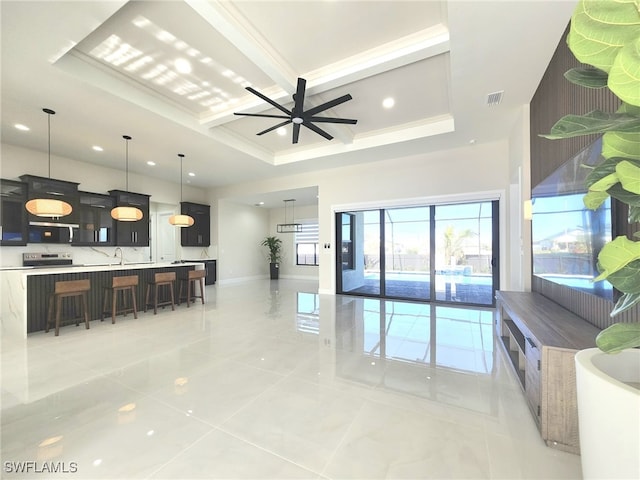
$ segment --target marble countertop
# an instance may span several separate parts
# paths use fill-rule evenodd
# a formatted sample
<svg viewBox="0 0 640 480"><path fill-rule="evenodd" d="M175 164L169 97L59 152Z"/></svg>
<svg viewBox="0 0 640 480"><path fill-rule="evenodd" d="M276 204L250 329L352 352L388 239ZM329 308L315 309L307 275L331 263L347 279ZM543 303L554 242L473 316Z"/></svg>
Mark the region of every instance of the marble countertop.
<svg viewBox="0 0 640 480"><path fill-rule="evenodd" d="M161 262L157 263L147 262L125 262L124 266L119 263L108 263L93 263L76 265L49 267L2 267L0 271L18 271L26 275L40 275L87 272L104 271L127 270L153 268L172 268L193 265L202 265L204 268L204 264L200 262L189 262L179 263Z"/></svg>

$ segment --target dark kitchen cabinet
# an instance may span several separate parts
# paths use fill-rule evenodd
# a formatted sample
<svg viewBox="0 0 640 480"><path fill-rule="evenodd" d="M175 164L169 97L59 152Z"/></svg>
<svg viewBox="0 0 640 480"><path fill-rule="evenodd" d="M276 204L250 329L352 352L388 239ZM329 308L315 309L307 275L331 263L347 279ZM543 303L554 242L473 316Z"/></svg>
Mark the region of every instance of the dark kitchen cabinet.
<svg viewBox="0 0 640 480"><path fill-rule="evenodd" d="M194 225L190 227L183 227L181 230L181 246L199 246L206 247L210 245L210 206L188 202L181 202L181 214L188 215L194 218Z"/></svg>
<svg viewBox="0 0 640 480"><path fill-rule="evenodd" d="M112 196L88 192L79 192L79 227L74 230L73 245L81 246L102 245L115 245L115 221L111 216L111 211L115 204L115 200Z"/></svg>
<svg viewBox="0 0 640 480"><path fill-rule="evenodd" d="M149 246L149 212L150 196L145 194L134 193L118 190L110 190L109 193L115 200L115 206L128 206L135 207L141 210L143 214L143 218L139 221L131 222L115 221L116 240L115 245L122 246Z"/></svg>
<svg viewBox="0 0 640 480"><path fill-rule="evenodd" d="M15 245L18 246L23 246L27 244L28 236L28 212L26 211L25 204L27 200L27 183L10 180L0 179L0 214L1 236L0 245L5 246Z"/></svg>
<svg viewBox="0 0 640 480"><path fill-rule="evenodd" d="M27 184L27 200L38 198L49 198L63 201L69 203L72 208L71 214L60 218L60 221L69 224L77 223L79 217L78 212L78 183L30 175L23 175L19 178ZM28 213L28 221L42 222L43 218Z"/></svg>

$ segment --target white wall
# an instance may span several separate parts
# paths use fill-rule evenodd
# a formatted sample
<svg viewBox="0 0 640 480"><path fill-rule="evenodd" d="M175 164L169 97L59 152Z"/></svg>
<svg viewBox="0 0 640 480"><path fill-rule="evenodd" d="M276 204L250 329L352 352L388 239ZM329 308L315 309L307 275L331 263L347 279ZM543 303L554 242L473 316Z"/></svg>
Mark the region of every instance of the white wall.
<svg viewBox="0 0 640 480"><path fill-rule="evenodd" d="M529 106L525 105L513 129L509 140L510 202L510 215L511 219L508 238L510 251L509 278L510 289L521 291L531 291L531 271L532 267L531 252L531 220L524 220L524 211L523 207L525 200L531 199L530 176L530 111Z"/></svg>
<svg viewBox="0 0 640 480"><path fill-rule="evenodd" d="M229 201L220 200L216 202L218 224L216 228L218 240L217 272L218 278L221 283L257 278L268 276L269 266L265 248L260 246L262 241L269 231L269 210L234 203Z"/></svg>
<svg viewBox="0 0 640 480"><path fill-rule="evenodd" d="M502 203L506 202L504 195L509 185L509 148L506 140L482 145L475 145L458 149L326 170L286 177L280 177L258 182L251 182L220 188L210 194L217 199L232 198L239 195L317 186L319 193L318 215L320 231L320 244L331 243L331 249L320 249L319 286L321 292L335 292L335 249L334 210L355 205L385 206L390 205L409 205L442 197L472 198L476 195L483 195L487 192L503 194ZM219 256L223 258L222 249L228 250L227 242L233 242L234 238L219 238ZM506 265L506 255L504 247L501 253L501 265ZM509 221L503 206L502 223L508 225ZM224 219L219 218L220 229L225 228ZM225 255L228 262L235 260ZM254 271L257 276L263 271Z"/></svg>

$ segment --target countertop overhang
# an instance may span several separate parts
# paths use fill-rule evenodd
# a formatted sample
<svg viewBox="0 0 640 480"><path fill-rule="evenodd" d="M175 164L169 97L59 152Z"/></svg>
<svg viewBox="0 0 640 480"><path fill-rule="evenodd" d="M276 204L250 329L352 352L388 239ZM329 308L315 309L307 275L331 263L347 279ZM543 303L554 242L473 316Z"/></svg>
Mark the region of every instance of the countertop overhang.
<svg viewBox="0 0 640 480"><path fill-rule="evenodd" d="M41 275L88 272L103 271L128 270L152 268L174 268L191 265L200 265L204 268L204 262L182 262L178 263L166 262L155 263L145 262L132 262L123 264L117 263L96 263L75 265L48 267L2 267L2 272L9 272L13 271L22 273L28 275Z"/></svg>

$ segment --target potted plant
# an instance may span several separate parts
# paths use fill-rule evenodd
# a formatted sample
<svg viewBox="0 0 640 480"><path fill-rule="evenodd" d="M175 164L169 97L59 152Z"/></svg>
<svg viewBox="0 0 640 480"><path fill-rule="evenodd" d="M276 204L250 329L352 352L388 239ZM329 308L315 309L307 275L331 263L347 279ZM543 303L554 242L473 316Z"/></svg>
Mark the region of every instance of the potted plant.
<svg viewBox="0 0 640 480"><path fill-rule="evenodd" d="M586 180L588 191L583 200L587 208L596 209L610 196L629 206L629 222L640 222L640 8L635 0L580 0L574 12L567 41L569 48L577 59L590 67L572 69L564 75L570 81L586 88L609 88L622 102L617 112L592 111L584 115L566 115L555 124L547 138L567 138L579 135L602 134L602 161L593 168ZM597 348L583 350L576 355L576 374L582 469L584 478L640 478L640 464L638 457L640 446L640 350L636 347L640 346L640 322L616 323L603 330L596 339ZM611 313L612 317L640 304L640 236L637 232L633 237L619 236L605 245L598 257L599 276L594 281L606 280L622 293Z"/></svg>
<svg viewBox="0 0 640 480"><path fill-rule="evenodd" d="M270 271L270 279L279 279L279 264L282 258L282 241L280 238L273 236L267 236L260 245L268 247L269 251Z"/></svg>

